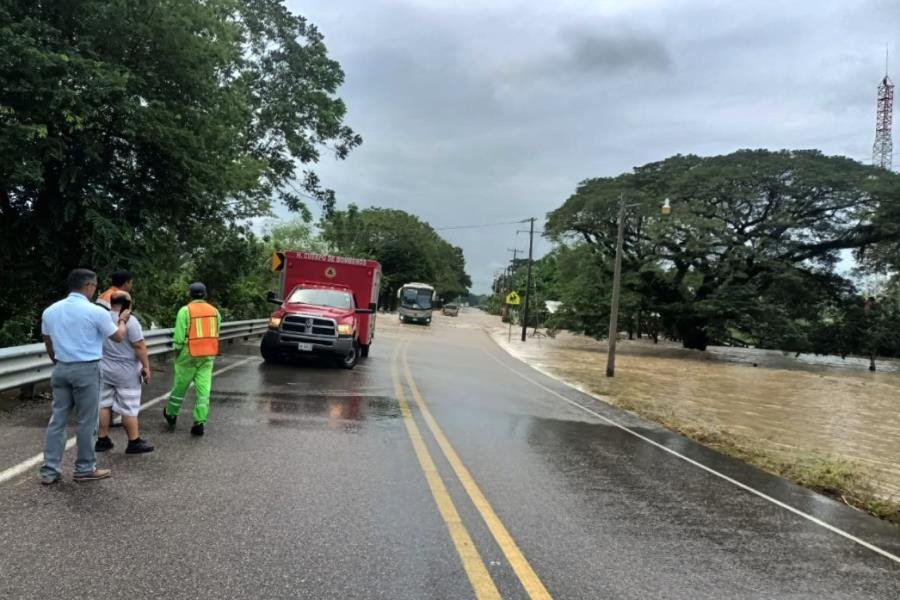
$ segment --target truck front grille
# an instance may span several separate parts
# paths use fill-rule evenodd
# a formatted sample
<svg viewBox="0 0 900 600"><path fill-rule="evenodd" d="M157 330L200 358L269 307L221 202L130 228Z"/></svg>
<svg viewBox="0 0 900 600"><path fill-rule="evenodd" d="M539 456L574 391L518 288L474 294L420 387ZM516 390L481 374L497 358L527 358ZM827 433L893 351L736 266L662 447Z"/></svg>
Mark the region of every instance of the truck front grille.
<svg viewBox="0 0 900 600"><path fill-rule="evenodd" d="M336 325L334 320L318 317L302 315L287 315L282 321L281 327L283 332L307 336L336 337Z"/></svg>

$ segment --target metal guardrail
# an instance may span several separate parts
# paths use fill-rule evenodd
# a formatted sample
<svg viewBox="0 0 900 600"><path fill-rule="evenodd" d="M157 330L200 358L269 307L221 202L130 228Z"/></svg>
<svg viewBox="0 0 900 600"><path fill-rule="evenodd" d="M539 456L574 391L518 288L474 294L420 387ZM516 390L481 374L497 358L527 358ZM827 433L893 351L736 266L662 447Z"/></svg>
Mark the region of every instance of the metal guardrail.
<svg viewBox="0 0 900 600"><path fill-rule="evenodd" d="M33 384L50 378L53 365L48 356L43 342L33 344L4 348L0 348L0 391L3 391ZM267 330L267 319L257 319L221 323L218 339L227 340L262 335ZM173 329L144 330L145 341L150 355L161 354L172 351L172 337Z"/></svg>

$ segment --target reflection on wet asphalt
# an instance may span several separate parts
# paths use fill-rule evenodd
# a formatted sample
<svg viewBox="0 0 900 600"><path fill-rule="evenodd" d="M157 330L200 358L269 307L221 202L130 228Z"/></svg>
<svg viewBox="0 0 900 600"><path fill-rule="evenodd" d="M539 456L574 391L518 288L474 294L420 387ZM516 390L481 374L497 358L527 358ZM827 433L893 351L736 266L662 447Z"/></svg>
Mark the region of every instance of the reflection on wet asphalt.
<svg viewBox="0 0 900 600"><path fill-rule="evenodd" d="M207 436L191 438L187 411L172 432L162 421L157 404L141 415L144 434L158 450L142 457L125 456L121 430L112 433L117 447L99 460L114 469L113 479L89 485L72 484L69 471L58 487L42 488L31 473L0 485L0 598L102 597L458 599L474 597L472 587L416 457L393 386L394 351L405 348L410 375L421 398L500 521L550 594L557 599L732 598L855 598L896 600L900 595L900 564L708 473L560 399L566 397L655 441L895 554L900 554L900 530L832 501L742 465L541 376L505 354L485 336L476 315L465 311L458 319L437 318L431 327L402 326L382 314L372 356L351 371L315 363L264 365L253 342L233 345L218 364L250 361L215 378ZM408 379L401 384L436 470L502 598L528 598L519 574L428 427ZM47 405L34 401L0 416L1 469L39 451ZM164 393L168 374L163 366L146 398Z"/></svg>

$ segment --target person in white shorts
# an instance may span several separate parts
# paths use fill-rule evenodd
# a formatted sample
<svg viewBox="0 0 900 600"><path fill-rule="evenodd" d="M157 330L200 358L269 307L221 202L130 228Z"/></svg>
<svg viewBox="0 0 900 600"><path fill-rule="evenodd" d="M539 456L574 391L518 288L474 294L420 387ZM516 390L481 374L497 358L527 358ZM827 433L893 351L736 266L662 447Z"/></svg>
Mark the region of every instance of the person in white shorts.
<svg viewBox="0 0 900 600"><path fill-rule="evenodd" d="M114 445L108 436L112 412L122 415L122 423L128 437L128 443L125 452L131 454L151 452L155 448L139 436L138 415L141 403L142 382L149 382L151 375L148 353L141 326L136 318L130 316L126 323L126 336L121 342L105 341L103 347L103 352L100 364L101 377L100 408L100 422L95 451L100 452L111 449ZM110 315L113 322L118 322L120 312L131 307L131 297L126 291L116 291L110 299Z"/></svg>

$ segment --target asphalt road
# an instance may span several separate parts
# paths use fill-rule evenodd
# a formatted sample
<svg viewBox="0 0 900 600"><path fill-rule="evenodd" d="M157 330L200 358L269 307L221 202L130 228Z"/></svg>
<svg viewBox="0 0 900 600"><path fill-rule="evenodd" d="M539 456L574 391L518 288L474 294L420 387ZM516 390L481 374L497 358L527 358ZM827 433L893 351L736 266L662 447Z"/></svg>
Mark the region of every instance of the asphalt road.
<svg viewBox="0 0 900 600"><path fill-rule="evenodd" d="M232 345L218 361L207 436L192 439L187 410L173 432L164 425L159 401L142 412L143 435L158 447L151 455L125 456L123 431L113 430L116 447L99 460L114 471L110 480L81 484L71 482L72 451L67 453L63 482L47 488L38 484L35 466L13 476L10 469L39 454L49 409L47 400L26 401L0 413L0 598L384 598L388 599L539 598L594 599L849 598L897 600L900 596L900 529L726 458L549 379L503 353L463 314L458 319L440 318L430 327L396 324L383 314L371 356L351 372L320 364L266 365L253 342ZM145 394L145 403L163 395L172 376L162 367Z"/></svg>

